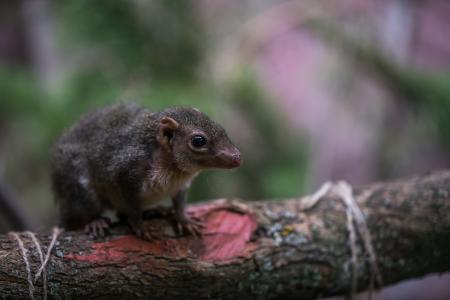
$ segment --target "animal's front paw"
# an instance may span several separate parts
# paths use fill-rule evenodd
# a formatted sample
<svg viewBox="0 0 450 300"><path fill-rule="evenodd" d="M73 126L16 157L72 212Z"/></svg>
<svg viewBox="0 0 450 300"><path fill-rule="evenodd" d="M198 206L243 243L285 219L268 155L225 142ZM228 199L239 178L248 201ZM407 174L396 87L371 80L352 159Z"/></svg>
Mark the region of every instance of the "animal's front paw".
<svg viewBox="0 0 450 300"><path fill-rule="evenodd" d="M205 226L199 218L190 217L184 214L180 215L175 215L175 230L178 235L181 235L182 233L193 236L199 238L202 236L202 232Z"/></svg>
<svg viewBox="0 0 450 300"><path fill-rule="evenodd" d="M141 218L132 215L128 217L128 223L132 231L140 238L144 240L151 241L157 239L157 237L154 233L154 230L152 231L151 227L147 225L146 224Z"/></svg>

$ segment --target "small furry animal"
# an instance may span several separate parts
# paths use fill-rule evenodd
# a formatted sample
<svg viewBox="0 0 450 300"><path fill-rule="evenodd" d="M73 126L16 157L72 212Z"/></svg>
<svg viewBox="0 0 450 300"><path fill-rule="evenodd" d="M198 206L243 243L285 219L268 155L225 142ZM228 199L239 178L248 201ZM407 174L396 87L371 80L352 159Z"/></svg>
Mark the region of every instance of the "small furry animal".
<svg viewBox="0 0 450 300"><path fill-rule="evenodd" d="M142 106L132 103L119 103L93 112L84 116L70 128L66 130L55 144L52 155L51 174L53 189L59 206L62 226L71 229L83 228L93 235L103 235L109 224L103 215L106 211L112 210L127 217L128 222L133 231L143 239L152 239L152 235L143 225L143 209L168 197L172 198L174 217L179 226L185 232L196 235L200 234L201 224L187 216L185 212L186 192L193 178L202 170L212 168L232 169L241 164L240 151L234 146L221 126L195 108L174 107L158 112L152 112Z"/></svg>

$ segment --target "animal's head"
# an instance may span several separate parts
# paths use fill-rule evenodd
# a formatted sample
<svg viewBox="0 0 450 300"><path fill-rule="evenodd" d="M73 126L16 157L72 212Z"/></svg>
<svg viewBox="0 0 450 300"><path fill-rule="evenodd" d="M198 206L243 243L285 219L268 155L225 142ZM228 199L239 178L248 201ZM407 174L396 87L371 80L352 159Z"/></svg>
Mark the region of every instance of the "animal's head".
<svg viewBox="0 0 450 300"><path fill-rule="evenodd" d="M196 108L171 108L161 112L158 124L157 140L163 149L172 159L179 169L188 172L194 172L208 168L224 168L229 169L238 167L241 163L240 151L233 144L222 127Z"/></svg>

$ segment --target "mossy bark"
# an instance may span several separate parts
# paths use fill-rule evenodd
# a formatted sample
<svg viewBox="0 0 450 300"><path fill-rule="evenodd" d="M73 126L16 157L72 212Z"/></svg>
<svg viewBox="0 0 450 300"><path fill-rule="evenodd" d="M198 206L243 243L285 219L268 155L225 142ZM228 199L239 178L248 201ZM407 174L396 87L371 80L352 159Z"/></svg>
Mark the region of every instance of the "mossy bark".
<svg viewBox="0 0 450 300"><path fill-rule="evenodd" d="M162 238L152 242L141 241L128 233L126 228L116 227L110 237L100 240L91 240L81 232L67 232L60 235L47 268L49 298L82 298L111 299L138 298L161 299L304 299L347 294L351 286L351 275L349 269L350 252L346 222L345 207L337 198L326 196L312 209L306 212L300 210L302 198L244 203L237 201L215 201L191 207L189 212L204 219L205 226L203 238L175 237L166 219L150 219L148 223ZM393 182L374 184L354 189L356 201L364 213L378 259L378 264L385 285L431 273L450 271L450 170ZM25 266L16 241L8 234L0 237L0 298L29 298ZM359 261L357 276L359 290L365 289L369 286L370 268L362 244L358 241ZM39 267L39 257L28 235L21 234L28 252L33 274ZM49 233L39 233L38 237L45 251L51 237ZM43 284L41 277L36 283L35 298L42 298Z"/></svg>

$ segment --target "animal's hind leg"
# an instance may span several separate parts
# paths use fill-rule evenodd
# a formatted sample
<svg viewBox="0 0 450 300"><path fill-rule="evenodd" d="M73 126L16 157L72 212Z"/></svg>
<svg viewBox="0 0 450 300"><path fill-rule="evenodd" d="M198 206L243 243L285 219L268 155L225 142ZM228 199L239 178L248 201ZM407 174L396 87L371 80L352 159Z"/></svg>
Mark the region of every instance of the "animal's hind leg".
<svg viewBox="0 0 450 300"><path fill-rule="evenodd" d="M110 222L108 218L103 217L99 217L91 221L87 224L86 224L84 228L85 232L95 238L98 237L104 237L108 231L109 230Z"/></svg>
<svg viewBox="0 0 450 300"><path fill-rule="evenodd" d="M94 192L91 191L82 183L72 180L71 183L66 185L67 190L64 196L68 198L62 201L60 209L62 224L69 229L80 229L84 227L85 232L93 237L103 237L109 228L109 219L101 216L102 210L100 202Z"/></svg>
<svg viewBox="0 0 450 300"><path fill-rule="evenodd" d="M81 229L92 221L100 217L102 208L95 192L91 185L90 179L84 164L80 163L80 161L73 158L61 161L57 168L54 168L52 174L52 181L56 199L59 205L60 217L60 221L61 225L68 229ZM102 226L103 230L106 227Z"/></svg>

